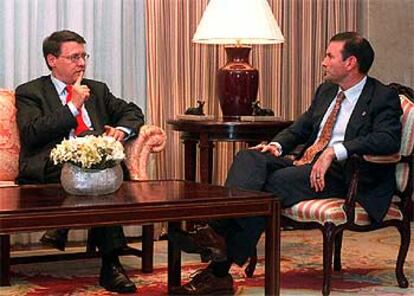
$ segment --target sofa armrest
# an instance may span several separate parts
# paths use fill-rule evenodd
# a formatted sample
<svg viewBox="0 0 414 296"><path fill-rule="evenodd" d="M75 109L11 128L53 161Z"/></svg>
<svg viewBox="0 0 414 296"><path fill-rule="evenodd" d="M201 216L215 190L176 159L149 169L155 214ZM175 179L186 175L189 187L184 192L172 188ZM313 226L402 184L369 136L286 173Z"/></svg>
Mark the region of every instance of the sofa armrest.
<svg viewBox="0 0 414 296"><path fill-rule="evenodd" d="M147 171L150 153L157 153L161 152L165 148L166 140L166 135L164 131L160 128L156 126L152 125L145 125L140 128L139 136L135 139L128 142L125 147L126 158L125 162L129 172L131 180L147 180L149 179Z"/></svg>

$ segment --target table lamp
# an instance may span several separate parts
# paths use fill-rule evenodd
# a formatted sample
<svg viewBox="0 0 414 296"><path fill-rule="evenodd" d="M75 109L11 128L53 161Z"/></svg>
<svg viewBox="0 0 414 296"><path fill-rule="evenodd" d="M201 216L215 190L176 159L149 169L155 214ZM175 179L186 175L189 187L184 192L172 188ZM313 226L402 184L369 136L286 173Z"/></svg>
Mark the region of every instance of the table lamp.
<svg viewBox="0 0 414 296"><path fill-rule="evenodd" d="M193 37L193 42L204 44L224 44L227 57L227 63L217 71L216 82L216 91L219 98L222 112L224 118L235 118L246 115L252 115L252 103L256 100L258 88L259 75L258 70L252 67L249 63L249 55L252 44L275 44L284 42L284 38L278 25L273 15L267 0L210 0L205 10L201 20Z"/></svg>

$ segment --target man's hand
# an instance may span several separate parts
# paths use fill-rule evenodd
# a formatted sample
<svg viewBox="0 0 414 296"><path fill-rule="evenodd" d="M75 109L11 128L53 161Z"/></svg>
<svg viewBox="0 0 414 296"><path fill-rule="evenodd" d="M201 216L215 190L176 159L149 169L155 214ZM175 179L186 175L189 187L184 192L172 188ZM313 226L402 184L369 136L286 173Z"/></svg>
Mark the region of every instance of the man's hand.
<svg viewBox="0 0 414 296"><path fill-rule="evenodd" d="M123 141L126 135L125 132L119 129L117 129L108 125L105 125L104 128L105 130L104 135L112 137L121 142Z"/></svg>
<svg viewBox="0 0 414 296"><path fill-rule="evenodd" d="M325 175L332 162L335 158L336 156L333 148L332 147L328 147L328 148L324 150L315 163L312 168L310 176L310 181L311 187L312 189L313 187L316 192L320 192L324 190L325 186Z"/></svg>
<svg viewBox="0 0 414 296"><path fill-rule="evenodd" d="M281 155L281 151L280 150L276 145L262 143L248 149L259 151L263 153L268 152L276 157L278 157Z"/></svg>
<svg viewBox="0 0 414 296"><path fill-rule="evenodd" d="M76 108L79 109L81 108L90 95L90 91L89 87L85 85L81 85L81 81L82 81L84 75L84 71L81 71L78 77L73 86L72 91L72 97L71 101Z"/></svg>

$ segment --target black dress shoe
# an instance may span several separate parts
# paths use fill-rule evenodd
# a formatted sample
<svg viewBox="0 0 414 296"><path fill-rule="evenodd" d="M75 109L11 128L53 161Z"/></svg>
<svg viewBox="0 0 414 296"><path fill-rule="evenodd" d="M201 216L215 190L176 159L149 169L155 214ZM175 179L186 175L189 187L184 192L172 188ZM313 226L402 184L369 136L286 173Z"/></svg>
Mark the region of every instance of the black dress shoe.
<svg viewBox="0 0 414 296"><path fill-rule="evenodd" d="M218 277L213 274L211 269L206 269L202 270L193 277L190 282L180 287L172 288L169 294L172 295L218 295L222 296L227 295L234 295L233 285L233 281L232 277L229 273L224 277Z"/></svg>
<svg viewBox="0 0 414 296"><path fill-rule="evenodd" d="M120 293L132 293L136 291L136 286L127 276L125 271L119 262L111 262L103 265L101 269L99 281L100 286L104 287L108 291Z"/></svg>
<svg viewBox="0 0 414 296"><path fill-rule="evenodd" d="M214 231L209 225L196 228L194 231L189 232L181 231L176 231L169 233L169 237L171 241L175 244L183 251L189 253L197 253L201 254L204 260L223 261L227 261L227 249L225 239Z"/></svg>
<svg viewBox="0 0 414 296"><path fill-rule="evenodd" d="M52 229L54 230L49 230L44 233L40 240L43 244L50 246L59 250L64 251L67 240L69 230L67 229Z"/></svg>

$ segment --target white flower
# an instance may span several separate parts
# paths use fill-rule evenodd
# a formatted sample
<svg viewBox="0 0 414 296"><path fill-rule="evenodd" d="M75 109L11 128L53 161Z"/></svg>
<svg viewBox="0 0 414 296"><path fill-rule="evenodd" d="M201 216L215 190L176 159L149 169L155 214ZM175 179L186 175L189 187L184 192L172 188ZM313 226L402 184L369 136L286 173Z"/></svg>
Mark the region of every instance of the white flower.
<svg viewBox="0 0 414 296"><path fill-rule="evenodd" d="M70 162L82 168L106 168L111 167L121 162L125 157L123 144L111 137L107 136L87 136L85 137L76 138L68 140L65 139L52 150L50 156L55 165Z"/></svg>

